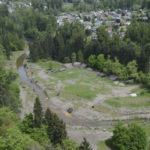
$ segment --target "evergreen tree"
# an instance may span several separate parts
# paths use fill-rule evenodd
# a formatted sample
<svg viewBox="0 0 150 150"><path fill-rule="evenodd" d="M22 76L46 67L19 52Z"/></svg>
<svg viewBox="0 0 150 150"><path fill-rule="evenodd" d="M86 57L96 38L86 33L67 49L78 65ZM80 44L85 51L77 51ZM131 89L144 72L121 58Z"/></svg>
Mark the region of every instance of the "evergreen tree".
<svg viewBox="0 0 150 150"><path fill-rule="evenodd" d="M41 100L37 97L34 104L34 126L38 128L40 128L42 123L42 107L40 101Z"/></svg>
<svg viewBox="0 0 150 150"><path fill-rule="evenodd" d="M76 60L76 53L72 53L72 58L71 56L72 60L72 62L73 64Z"/></svg>
<svg viewBox="0 0 150 150"><path fill-rule="evenodd" d="M77 55L78 57L78 61L82 63L84 62L84 59L82 51L80 51L82 50L78 51Z"/></svg>
<svg viewBox="0 0 150 150"><path fill-rule="evenodd" d="M27 134L33 133L32 132L34 125L33 115L31 112L30 114L26 114L25 118L24 119L20 125L20 127L21 131Z"/></svg>
<svg viewBox="0 0 150 150"><path fill-rule="evenodd" d="M92 150L92 147L91 149L89 142L85 139L87 138L83 138L83 140L79 147L79 150Z"/></svg>
<svg viewBox="0 0 150 150"><path fill-rule="evenodd" d="M53 115L49 108L48 107L45 113L44 119L44 123L47 125L51 125L49 124L52 123L53 119Z"/></svg>
<svg viewBox="0 0 150 150"><path fill-rule="evenodd" d="M59 144L57 143L61 144L64 138L65 139L67 136L66 127L64 122L58 118L58 116L50 111L50 109L47 109L45 113L45 123L47 126L47 133L51 141L54 145Z"/></svg>

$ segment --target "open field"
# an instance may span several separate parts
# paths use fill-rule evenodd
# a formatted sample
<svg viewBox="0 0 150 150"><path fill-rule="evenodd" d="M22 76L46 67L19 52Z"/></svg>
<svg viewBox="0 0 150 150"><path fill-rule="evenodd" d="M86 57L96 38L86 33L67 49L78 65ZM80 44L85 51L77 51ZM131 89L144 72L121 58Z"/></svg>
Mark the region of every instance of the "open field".
<svg viewBox="0 0 150 150"><path fill-rule="evenodd" d="M94 150L99 149L105 150L109 150L105 143L98 141L103 141L108 138L112 135L112 126L108 125L105 121L109 121L129 119L135 120L138 124L140 122L149 136L150 136L150 132L149 123L144 123L143 119L140 120L140 118L146 118L150 115L148 110L150 109L149 100L150 95L148 90L142 88L138 85L125 85L121 83L116 84L115 82L111 81L106 78L102 78L97 75L97 72L89 71L85 69L74 67L68 68L64 71L58 72L50 72L49 65L52 62L53 70L63 68L63 64L49 60L43 60L36 63L30 63L26 61L27 66L26 70L29 77L34 82L44 90L47 95L47 99L42 102L43 108L49 107L62 118L65 114L65 121L68 122L67 127L68 133L70 137L80 143L84 136L89 140ZM30 107L26 104L27 107L31 108L33 104L33 100L32 91L25 87L24 93L27 92L31 93L28 94L23 102L29 102L31 103ZM73 108L73 112L70 116L67 112L67 108ZM138 97L131 97L130 94L132 93L136 93ZM101 128L97 127L96 122L101 122ZM86 123L90 127L86 128ZM96 126L94 129L92 125ZM23 109L26 110L26 108Z"/></svg>

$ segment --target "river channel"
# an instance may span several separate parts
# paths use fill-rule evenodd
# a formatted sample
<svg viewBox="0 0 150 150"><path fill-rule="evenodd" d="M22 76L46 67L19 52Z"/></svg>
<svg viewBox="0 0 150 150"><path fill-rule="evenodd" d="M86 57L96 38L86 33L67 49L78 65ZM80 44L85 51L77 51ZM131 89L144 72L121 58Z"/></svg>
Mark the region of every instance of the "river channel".
<svg viewBox="0 0 150 150"><path fill-rule="evenodd" d="M32 79L31 81L27 75L27 73L24 66L24 61L29 54L29 51L28 50L24 53L18 58L16 64L17 62L17 67L19 75L22 81L28 85L38 96L39 94L39 96L41 100L45 100L45 96L44 92L41 88L36 85L37 84L32 81Z"/></svg>

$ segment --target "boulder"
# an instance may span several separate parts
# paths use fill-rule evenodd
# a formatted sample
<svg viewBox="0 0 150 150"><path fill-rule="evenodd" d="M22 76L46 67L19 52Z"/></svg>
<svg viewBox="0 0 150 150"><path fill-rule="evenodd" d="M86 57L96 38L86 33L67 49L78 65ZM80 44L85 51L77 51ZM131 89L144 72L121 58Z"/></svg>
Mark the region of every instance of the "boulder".
<svg viewBox="0 0 150 150"><path fill-rule="evenodd" d="M73 65L75 67L80 67L81 65L81 63L79 62L74 62Z"/></svg>
<svg viewBox="0 0 150 150"><path fill-rule="evenodd" d="M27 66L27 64L24 64L24 68L28 67Z"/></svg>
<svg viewBox="0 0 150 150"><path fill-rule="evenodd" d="M93 106L90 107L95 108L94 104Z"/></svg>
<svg viewBox="0 0 150 150"><path fill-rule="evenodd" d="M72 66L73 68L72 63L66 63L64 64L65 68L72 68Z"/></svg>
<svg viewBox="0 0 150 150"><path fill-rule="evenodd" d="M87 67L89 68L86 68L87 71L92 71L94 69Z"/></svg>
<svg viewBox="0 0 150 150"><path fill-rule="evenodd" d="M106 77L106 74L101 72L100 71L97 75L101 77Z"/></svg>
<svg viewBox="0 0 150 150"><path fill-rule="evenodd" d="M123 83L119 83L119 86L125 86L125 84Z"/></svg>
<svg viewBox="0 0 150 150"><path fill-rule="evenodd" d="M80 67L82 68L86 68L88 66L85 64L81 64Z"/></svg>
<svg viewBox="0 0 150 150"><path fill-rule="evenodd" d="M119 84L119 81L114 81L114 84L117 85Z"/></svg>
<svg viewBox="0 0 150 150"><path fill-rule="evenodd" d="M68 114L69 113L72 113L73 111L73 107L72 109L71 107L67 109Z"/></svg>
<svg viewBox="0 0 150 150"><path fill-rule="evenodd" d="M66 68L62 68L58 70L61 71L59 72L64 71L66 70Z"/></svg>
<svg viewBox="0 0 150 150"><path fill-rule="evenodd" d="M118 76L116 75L111 75L107 78L110 78L108 79L114 81L118 80Z"/></svg>

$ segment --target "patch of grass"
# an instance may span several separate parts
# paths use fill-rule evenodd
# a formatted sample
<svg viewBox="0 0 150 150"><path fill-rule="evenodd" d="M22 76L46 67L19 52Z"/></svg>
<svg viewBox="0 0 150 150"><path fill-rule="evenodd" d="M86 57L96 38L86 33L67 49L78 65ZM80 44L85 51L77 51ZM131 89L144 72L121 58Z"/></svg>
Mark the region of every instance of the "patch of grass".
<svg viewBox="0 0 150 150"><path fill-rule="evenodd" d="M56 78L59 80L63 81L66 80L78 78L78 72L76 72L76 70L71 71L73 70L71 69L69 69L69 70L61 72L52 73L51 76L55 77Z"/></svg>
<svg viewBox="0 0 150 150"><path fill-rule="evenodd" d="M124 97L120 98L114 98L105 100L106 103L112 106L117 108L118 107L150 107L150 102L149 97L144 98L142 97Z"/></svg>
<svg viewBox="0 0 150 150"><path fill-rule="evenodd" d="M133 90L129 93L135 93L139 96L142 97L150 97L150 91L148 89L144 88L137 88Z"/></svg>
<svg viewBox="0 0 150 150"><path fill-rule="evenodd" d="M78 107L82 107L82 104L80 103L78 103L74 105L74 111L76 111L80 108Z"/></svg>
<svg viewBox="0 0 150 150"><path fill-rule="evenodd" d="M99 91L92 91L90 90L90 86L85 85L84 87L84 85L76 84L74 85L70 85L65 87L64 90L65 92L70 94L73 95L81 97L85 99L91 99L95 97L98 92Z"/></svg>
<svg viewBox="0 0 150 150"><path fill-rule="evenodd" d="M102 141L98 143L97 148L98 146L97 150L110 150L106 144L105 141Z"/></svg>
<svg viewBox="0 0 150 150"><path fill-rule="evenodd" d="M55 61L44 59L40 60L36 63L40 66L43 67L47 70L54 69L58 69L62 68L62 67L61 63L59 63Z"/></svg>
<svg viewBox="0 0 150 150"><path fill-rule="evenodd" d="M110 113L111 110L108 108L99 104L97 105L95 105L94 110L95 110L99 112L106 113Z"/></svg>

